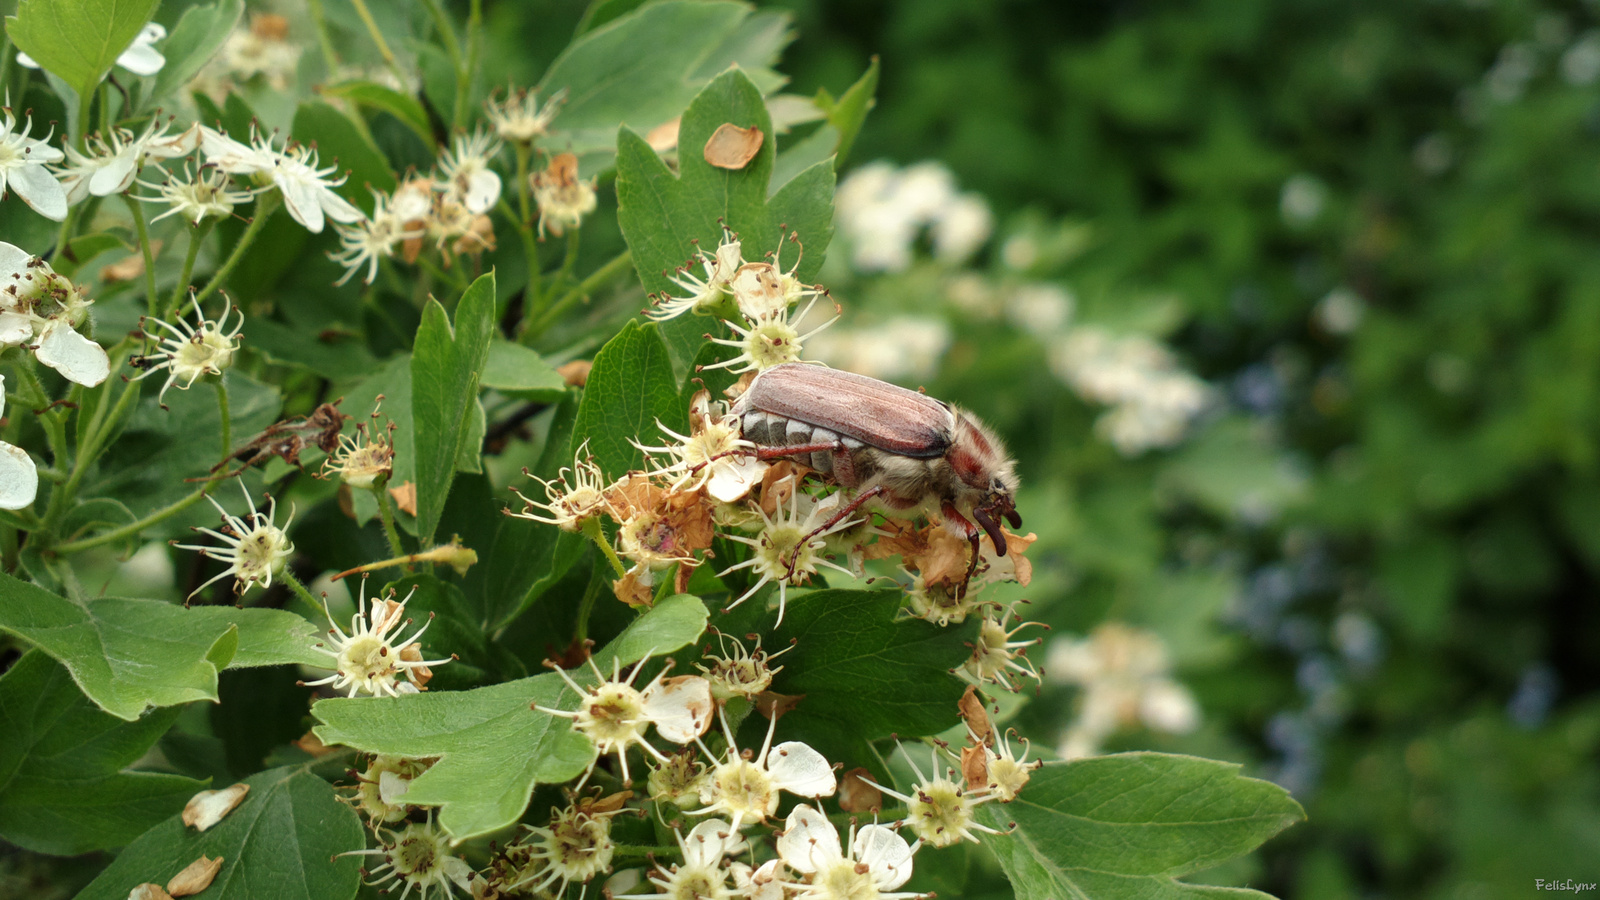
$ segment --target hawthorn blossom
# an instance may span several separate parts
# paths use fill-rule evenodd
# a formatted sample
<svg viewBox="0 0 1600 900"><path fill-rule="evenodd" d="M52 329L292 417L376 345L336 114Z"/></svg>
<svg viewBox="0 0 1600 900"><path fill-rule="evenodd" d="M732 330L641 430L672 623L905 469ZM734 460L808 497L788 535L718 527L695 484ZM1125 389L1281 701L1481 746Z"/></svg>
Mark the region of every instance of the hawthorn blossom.
<svg viewBox="0 0 1600 900"><path fill-rule="evenodd" d="M94 135L86 140L89 153L81 153L69 143L65 148L66 164L55 169L70 205L90 195L102 197L123 193L134 184L136 177L150 160L185 157L199 147L201 126L192 125L172 136L166 132L172 121L163 122L153 119L137 137L129 129L113 128L105 135Z"/></svg>
<svg viewBox="0 0 1600 900"><path fill-rule="evenodd" d="M723 301L730 293L732 280L744 264L741 254L741 243L738 237L724 225L723 238L714 255L698 250L696 258L691 258L670 277L674 284L685 292L683 297L674 297L664 293L654 296L655 309L646 313L647 317L657 321L669 320L687 312L708 313ZM705 274L704 278L696 277L691 269L698 262Z"/></svg>
<svg viewBox="0 0 1600 900"><path fill-rule="evenodd" d="M575 452L573 466L560 468L556 479L552 481L538 478L524 469L523 474L538 482L545 490L547 499L543 502L530 499L513 488L513 492L525 503L521 513L506 513L513 516L554 525L566 531L578 532L584 521L598 516L611 509L606 496L607 485L603 474L588 451L586 441ZM536 510L543 510L547 515L537 515Z"/></svg>
<svg viewBox="0 0 1600 900"><path fill-rule="evenodd" d="M333 658L334 675L304 684L311 687L331 684L336 692L348 690L346 697L354 698L360 692L374 697L385 695L392 697L424 690L430 667L453 661L456 657L434 660L422 660L419 641L431 623L433 616L403 641L399 637L401 630L413 621L405 616L405 608L415 590L399 601L394 600L395 592L391 590L389 596L375 599L368 610L363 579L356 613L352 617L348 634L340 628L324 605L333 646L315 645L318 652Z"/></svg>
<svg viewBox="0 0 1600 900"><path fill-rule="evenodd" d="M519 867L514 880L505 887L506 893L525 892L532 894L548 891L555 897L563 897L572 883L586 883L602 872L610 870L615 844L610 835L612 817L623 811L628 791L602 798L583 798L555 812L546 827L525 826L534 840L519 844Z"/></svg>
<svg viewBox="0 0 1600 900"><path fill-rule="evenodd" d="M66 218L68 203L65 191L46 166L64 159L62 151L49 145L49 133L43 140L31 138L31 115L24 121L20 131L11 107L0 107L0 199L4 198L7 188L14 190L28 206L44 217L61 222Z"/></svg>
<svg viewBox="0 0 1600 900"><path fill-rule="evenodd" d="M397 426L391 421L386 431L377 430L375 421L379 414L375 407L372 417L374 421L370 433L367 422L357 422L354 436L339 435L337 448L324 462L322 477L336 475L353 488L370 488L382 478L387 478L392 472L394 456L393 433ZM384 396L379 395L377 399L380 404Z"/></svg>
<svg viewBox="0 0 1600 900"><path fill-rule="evenodd" d="M537 711L573 720L573 728L591 740L600 756L614 752L618 755L624 783L631 781L627 760L627 749L635 744L659 762L666 762L667 757L645 740L645 732L652 723L663 738L678 744L686 744L698 738L709 725L713 704L708 683L698 676L685 676L666 679L666 667L642 690L632 686L642 667L641 661L624 681L620 674L621 662L613 659L613 676L607 680L591 656L588 662L599 683L586 688L578 684L563 668L552 666L564 682L581 697L578 708L570 711L535 705Z"/></svg>
<svg viewBox="0 0 1600 900"><path fill-rule="evenodd" d="M800 900L904 900L924 896L915 892L896 892L913 874L912 858L920 843L910 845L891 829L874 823L857 829L853 824L847 837L848 855L841 844L839 833L823 814L806 804L799 804L787 817L784 830L777 840L777 850L784 864L805 876L807 880L786 882L785 886Z"/></svg>
<svg viewBox="0 0 1600 900"><path fill-rule="evenodd" d="M226 569L202 584L187 596L191 599L211 584L229 577L236 579L235 594L242 594L258 583L270 588L274 577L283 567L294 548L287 535L287 530L294 513L280 526L274 523L276 499L269 496L269 509L265 515L260 514L241 478L238 482L250 511L248 516L232 516L209 494L204 495L223 517L222 530L198 527L191 529L221 541L224 547L214 547L173 543L176 548L194 550L205 556L228 563Z"/></svg>
<svg viewBox="0 0 1600 900"><path fill-rule="evenodd" d="M397 244L422 235L422 231L408 228L407 222L396 213L388 197L373 189L374 205L372 214L352 224L334 224L342 247L327 255L345 269L345 274L334 284L341 287L365 266L366 272L363 283L370 284L375 280L380 259L392 257Z"/></svg>
<svg viewBox="0 0 1600 900"><path fill-rule="evenodd" d="M932 749L931 773L925 776L902 746L901 751L917 778L909 794L904 794L867 779L862 779L882 792L899 800L907 806L907 812L904 822L920 839L935 847L953 846L963 840L978 842L975 832L999 834L1003 832L977 822L973 813L980 804L995 798L986 783L975 786L965 785L955 780L955 771L946 766L942 772L938 749Z"/></svg>
<svg viewBox="0 0 1600 900"><path fill-rule="evenodd" d="M1021 757L1013 752L1008 739L1016 732L1008 732L1004 735L993 733L988 743L980 739L969 727L968 731L974 745L963 750L963 770L967 769L967 752L977 750L976 758L982 761L980 766L975 766L975 771L981 771L986 790L1003 804L1014 800L1029 781L1033 770L1043 766L1043 760L1037 759L1030 762L1026 758L1031 745L1024 739ZM975 780L968 773L969 786Z"/></svg>
<svg viewBox="0 0 1600 900"><path fill-rule="evenodd" d="M1083 398L1113 407L1096 422L1097 433L1125 456L1134 456L1151 449L1171 446L1183 439L1191 420L1202 411L1211 398L1207 384L1181 368L1169 348L1144 335L1118 336L1099 326L1076 326L1053 346L1049 362L1053 372Z"/></svg>
<svg viewBox="0 0 1600 900"><path fill-rule="evenodd" d="M500 198L502 186L500 176L489 167L489 160L500 151L500 144L486 131L480 130L469 135L457 134L450 149L441 154L439 161L439 171L442 179L458 194L465 209L474 216L486 213Z"/></svg>
<svg viewBox="0 0 1600 900"><path fill-rule="evenodd" d="M444 898L453 897L455 887L471 894L472 869L464 860L450 852L450 837L438 827L430 814L428 821L412 823L398 833L378 828L376 832L380 845L377 849L350 851L337 856L379 856L383 861L369 872L363 868L363 874L375 879L365 883L387 893L403 884L402 898L408 897L414 889L418 894L418 900L426 900L436 888Z"/></svg>
<svg viewBox="0 0 1600 900"><path fill-rule="evenodd" d="M87 319L92 302L85 297L84 291L56 272L41 258L34 257L12 244L0 242L0 347L30 346L39 362L54 369L70 381L90 387L98 385L109 375L109 357L99 344L77 332L75 328Z"/></svg>
<svg viewBox="0 0 1600 900"><path fill-rule="evenodd" d="M752 699L770 688L774 676L783 670L782 666L772 667L771 661L793 649L794 643L771 655L762 650L760 635L749 635L756 649L748 652L740 641L713 628L719 642L719 654L712 654L709 645L704 649L704 657L713 664L709 667L696 663L696 667L704 674L710 685L713 696L721 702L736 696Z"/></svg>
<svg viewBox="0 0 1600 900"><path fill-rule="evenodd" d="M578 178L578 159L574 153L561 153L552 158L547 169L530 174L529 179L540 213L538 228L539 235L542 239L547 231L557 237L562 237L567 230L579 227L584 216L593 211L597 204L593 178L585 181Z"/></svg>
<svg viewBox="0 0 1600 900"><path fill-rule="evenodd" d="M1048 664L1053 676L1082 688L1081 711L1064 737L1061 755L1072 759L1095 754L1102 739L1119 729L1142 725L1156 731L1177 734L1191 732L1200 725L1200 709L1189 690L1171 677L1172 664L1163 641L1154 633L1112 621L1096 628L1086 639L1062 639L1051 644Z"/></svg>
<svg viewBox="0 0 1600 900"><path fill-rule="evenodd" d="M202 126L201 148L209 162L225 173L250 176L260 183L277 186L292 218L313 233L321 233L328 218L338 223L351 224L363 218L363 213L331 189L344 183L346 177L330 178L338 167L319 168L316 150L287 140L281 150L275 144L272 136L263 136L252 126L251 143L247 145L211 128Z"/></svg>
<svg viewBox="0 0 1600 900"><path fill-rule="evenodd" d="M807 285L800 282L795 274L803 257L803 248L797 234L790 233L785 240L780 240L778 250L772 262L747 262L736 270L727 286L742 313L752 322L786 314L789 308L802 299L827 294L820 285ZM793 265L786 271L781 268L780 257L785 242L796 244L797 256Z"/></svg>
<svg viewBox="0 0 1600 900"><path fill-rule="evenodd" d="M1022 621L1016 612L1016 603L993 614L985 615L972 654L964 665L966 671L979 683L993 683L1013 691L1020 690L1015 680L1018 675L1040 681L1041 675L1038 669L1026 656L1026 649L1041 642L1042 638L1027 640L1013 640L1023 628L1034 625L1045 627L1036 622ZM1010 629L1006 628L1007 619L1018 617L1019 623Z"/></svg>
<svg viewBox="0 0 1600 900"><path fill-rule="evenodd" d="M485 104L485 109L491 125L500 139L521 144L530 144L546 134L549 126L566 100L567 93L565 87L548 98L542 106L538 102L537 93L529 89L509 90L503 99L491 96Z"/></svg>
<svg viewBox="0 0 1600 900"><path fill-rule="evenodd" d="M814 298L801 312L792 316L783 312L749 321L748 327L743 327L731 322L727 324L737 337L729 339L712 338L713 343L735 348L741 351L732 359L706 366L706 369L728 368L735 373L758 372L786 363L801 361L802 343L827 328L839 319L839 311L836 306L836 316L804 334L799 333L798 325L809 314L818 299Z"/></svg>
<svg viewBox="0 0 1600 900"><path fill-rule="evenodd" d="M847 518L826 526L831 510L807 499L807 513L802 517L800 510L800 491L793 490L786 511L780 500L772 517L758 507L763 526L757 536L724 535L730 540L750 546L753 550L750 558L719 573L719 578L739 569L749 568L759 576L755 584L729 605L730 609L742 603L767 584L776 581L779 586L779 606L777 624L781 624L786 606L787 587L805 584L824 566L849 576L853 573L825 558L826 536L856 524L856 520Z"/></svg>
<svg viewBox="0 0 1600 900"><path fill-rule="evenodd" d="M152 223L173 215L180 215L196 227L206 218L225 219L232 215L235 206L249 202L260 189L236 189L230 177L212 165L202 165L196 170L192 163L186 161L182 177L169 176L160 184L137 180L138 185L158 191L156 196L134 195L136 199L146 202L166 203L170 208L151 219Z"/></svg>
<svg viewBox="0 0 1600 900"><path fill-rule="evenodd" d="M661 446L646 446L630 439L634 447L648 454L668 454L674 462L657 468L650 474L674 478L669 488L674 491L689 492L704 489L711 498L722 503L736 502L746 496L769 466L755 456L755 444L743 438L738 416L712 416L706 391L699 391L693 399L690 412L691 434L685 435L673 431L657 420L656 425L659 431L674 439L678 443Z"/></svg>
<svg viewBox="0 0 1600 900"><path fill-rule="evenodd" d="M137 75L148 76L156 74L165 64L165 56L153 46L154 42L167 37L167 30L158 23L150 22L145 24L129 46L117 57L115 64ZM16 60L19 65L32 69L40 68L39 64L27 54L19 51L16 56Z"/></svg>
<svg viewBox="0 0 1600 900"><path fill-rule="evenodd" d="M777 719L773 715L760 751L754 754L741 753L725 712L719 711L726 741L725 757L714 765L700 791L701 808L685 811L690 815L728 815L731 820L731 828L736 831L743 825L763 823L776 812L781 791L807 798L831 796L837 791L837 780L830 764L820 753L802 742L791 741L772 746ZM701 749L710 757L716 757L701 743Z"/></svg>
<svg viewBox="0 0 1600 900"><path fill-rule="evenodd" d="M139 381L165 368L167 376L158 395L158 403L165 407L164 394L180 380L179 390L188 390L199 377L210 374L220 374L230 366L239 345L239 335L243 325L243 317L236 307L226 307L216 322L207 321L195 298L190 297L198 324L192 326L180 316L174 325L151 317L141 318L141 326L146 336L159 342L157 352L130 358L130 364L142 370L130 380ZM230 332L225 329L230 310L240 316ZM152 333L149 329L151 325L159 326L166 334Z"/></svg>
<svg viewBox="0 0 1600 900"><path fill-rule="evenodd" d="M645 900L730 900L744 896L746 892L727 883L732 871L724 865L724 858L745 852L750 847L743 837L726 821L713 818L697 824L686 837L674 828L674 833L684 860L682 865L663 866L659 861L647 878L661 891L651 894L630 894L626 896Z"/></svg>
<svg viewBox="0 0 1600 900"><path fill-rule="evenodd" d="M354 774L357 782L353 789L353 796L341 798L366 815L372 825L394 823L405 820L411 808L401 800L409 790L410 782L427 770L430 764L421 760L391 755L378 754L373 757L365 770Z"/></svg>
<svg viewBox="0 0 1600 900"><path fill-rule="evenodd" d="M31 505L36 497L38 484L37 466L25 450L0 440L0 509L12 510L25 508ZM4 390L4 375L0 373L0 417L4 414L5 395Z"/></svg>

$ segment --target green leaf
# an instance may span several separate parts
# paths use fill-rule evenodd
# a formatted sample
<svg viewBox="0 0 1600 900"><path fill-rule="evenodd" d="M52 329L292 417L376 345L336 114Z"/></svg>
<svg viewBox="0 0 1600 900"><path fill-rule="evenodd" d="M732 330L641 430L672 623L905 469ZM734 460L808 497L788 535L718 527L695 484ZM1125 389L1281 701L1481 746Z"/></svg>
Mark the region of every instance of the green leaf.
<svg viewBox="0 0 1600 900"><path fill-rule="evenodd" d="M81 235L68 242L66 250L52 267L58 273L69 278L74 276L83 266L100 254L119 249L128 250L127 245L118 236L105 232L99 232L86 235Z"/></svg>
<svg viewBox="0 0 1600 900"><path fill-rule="evenodd" d="M18 48L29 55L45 69L61 78L82 97L88 97L153 14L160 0L23 0L18 4L16 14L6 19L7 32Z"/></svg>
<svg viewBox="0 0 1600 900"><path fill-rule="evenodd" d="M158 73L150 95L152 99L164 98L188 85L223 45L243 15L245 5L243 0L220 0L212 5L192 7L186 11L160 48L167 61Z"/></svg>
<svg viewBox="0 0 1600 900"><path fill-rule="evenodd" d="M751 13L748 5L718 0L668 0L645 5L581 35L553 62L538 86L539 95L544 98L565 87L569 94L546 144L583 155L610 156L619 124L645 132L678 116L708 79L734 61L718 52ZM583 168L589 172L605 165L603 160ZM695 74L711 67L702 77Z"/></svg>
<svg viewBox="0 0 1600 900"><path fill-rule="evenodd" d="M625 128L618 136L618 184L619 222L647 292L677 291L668 274L692 255L696 245L710 252L721 243L723 223L740 235L744 258L755 259L779 250L783 224L803 242L804 250L796 276L802 281L813 281L832 235L832 201L834 175L831 164L822 161L801 172L768 199L775 155L770 116L758 89L740 70L729 70L700 92L682 118L677 177L639 135ZM717 127L730 122L740 127L756 127L767 135L755 158L740 171L727 171L706 163L702 149ZM664 322L661 331L676 360L685 364L698 353L708 321L691 315ZM785 244L781 257L785 269L794 263L796 248Z"/></svg>
<svg viewBox="0 0 1600 900"><path fill-rule="evenodd" d="M360 857L334 858L336 854L365 848L366 836L358 814L341 801L327 782L297 766L269 770L244 779L251 789L240 805L206 832L195 832L176 815L155 826L127 847L76 899L81 900L124 900L139 883L164 883L203 854L224 860L215 879L202 895L207 900L344 900L354 897L360 886Z"/></svg>
<svg viewBox="0 0 1600 900"><path fill-rule="evenodd" d="M97 597L80 605L8 575L0 574L0 628L29 641L65 665L83 692L113 716L132 721L146 709L200 700L217 700L217 671L224 667L247 667L293 663L323 665L327 658L312 650L320 631L297 614L281 610L210 607L186 608L161 601Z"/></svg>
<svg viewBox="0 0 1600 900"><path fill-rule="evenodd" d="M427 630L420 643L424 659L446 658L453 654L459 657L455 662L433 668L429 689L435 691L451 691L477 686L488 680L487 672L492 666L482 628L471 613L460 588L429 574L414 574L382 586L382 594L386 596L392 588L401 598L411 597L406 614L420 623L427 622ZM376 592L376 584L367 589Z"/></svg>
<svg viewBox="0 0 1600 900"><path fill-rule="evenodd" d="M181 710L173 706L129 722L100 711L78 689L68 672L42 651L30 651L0 677L0 732L7 736L0 744L0 837L36 852L69 856L124 845L158 821L176 812L206 783L175 775L122 770L142 757L170 726Z"/></svg>
<svg viewBox="0 0 1600 900"><path fill-rule="evenodd" d="M879 59L874 55L867 71L842 95L835 101L820 91L816 104L826 112L828 121L838 132L838 142L835 152L835 167L847 157L870 109L875 105L875 95L879 77Z"/></svg>
<svg viewBox="0 0 1600 900"><path fill-rule="evenodd" d="M414 97L370 81L354 80L320 88L320 93L326 96L348 99L362 106L387 112L420 137L427 146L434 147L434 138L426 111L420 102Z"/></svg>
<svg viewBox="0 0 1600 900"><path fill-rule="evenodd" d="M681 432L685 427L686 408L682 405L672 365L655 323L642 326L632 320L596 354L578 410L567 462L584 442L607 478L614 478L643 465L643 454L630 443L630 439L650 444L659 436L655 420Z"/></svg>
<svg viewBox="0 0 1600 900"><path fill-rule="evenodd" d="M495 286L493 271L478 278L464 293L457 307L454 328L443 307L435 300L428 301L417 335L410 367L413 440L416 451L417 516L418 532L424 545L430 545L464 447L469 446L475 458L479 447L467 444L469 425L494 328Z"/></svg>
<svg viewBox="0 0 1600 900"><path fill-rule="evenodd" d="M790 13L778 10L761 10L753 13L709 55L702 65L691 77L699 83L707 83L730 67L739 67L757 86L763 95L771 94L788 82L787 77L771 68L787 45L794 39Z"/></svg>
<svg viewBox="0 0 1600 900"><path fill-rule="evenodd" d="M340 175L348 173L346 182L334 190L370 214L373 202L370 188L385 192L392 191L398 183L387 159L346 114L324 103L308 102L300 105L294 116L292 132L298 142L316 145L320 166L338 165Z"/></svg>
<svg viewBox="0 0 1600 900"><path fill-rule="evenodd" d="M1283 789L1271 783L1239 776L1239 765L1191 757L1152 753L1128 753L1048 765L1036 772L1018 799L1004 806L991 804L981 808L978 817L990 827L1005 829L1014 821L1017 829L1009 835L984 836L1023 899L1070 896L1101 898L1264 896L1255 892L1183 885L1171 880L1247 853L1305 816L1302 809Z"/></svg>
<svg viewBox="0 0 1600 900"><path fill-rule="evenodd" d="M440 807L439 821L457 840L487 834L512 824L523 814L535 784L564 782L580 774L596 756L592 742L572 730L566 720L530 709L530 703L551 708L573 708L574 695L555 672L464 692L416 694L395 699L327 699L314 704L313 713L322 723L313 730L324 743L348 745L364 751L440 758L407 792L408 803ZM707 623L704 606L696 597L681 595L666 599L634 621L622 634L596 656L596 663L608 668L613 659L625 665L643 658L644 653L667 654L697 640Z"/></svg>
<svg viewBox="0 0 1600 900"><path fill-rule="evenodd" d="M772 689L782 695L805 695L805 700L783 718L785 733L811 744L832 762L844 762L846 769L868 764L873 756L866 743L895 734L910 737L940 733L958 723L957 705L966 684L949 673L970 655L970 643L975 639L977 622L942 628L922 620L897 619L901 591L823 590L789 597L783 624L763 642L771 653L798 642L782 659L783 670L776 675Z"/></svg>
<svg viewBox="0 0 1600 900"><path fill-rule="evenodd" d="M250 346L264 355L272 362L299 367L329 379L358 377L373 370L377 363L363 340L353 335L309 335L302 330L264 317L251 319L248 337Z"/></svg>
<svg viewBox="0 0 1600 900"><path fill-rule="evenodd" d="M566 394L567 386L563 378L536 352L519 344L504 340L496 340L491 343L481 385L525 400L552 402Z"/></svg>

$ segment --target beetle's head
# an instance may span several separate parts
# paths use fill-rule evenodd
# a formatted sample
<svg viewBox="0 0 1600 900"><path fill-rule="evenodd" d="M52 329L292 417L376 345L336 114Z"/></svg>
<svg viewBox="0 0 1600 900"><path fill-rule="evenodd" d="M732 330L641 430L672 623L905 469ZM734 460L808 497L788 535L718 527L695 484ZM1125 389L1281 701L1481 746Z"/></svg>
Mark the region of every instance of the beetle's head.
<svg viewBox="0 0 1600 900"><path fill-rule="evenodd" d="M957 409L953 438L947 457L953 470L961 482L974 520L990 536L997 553L1004 556L1007 548L1000 525L1003 520L1015 528L1021 528L1021 518L1015 508L1015 495L1018 485L1014 461L1010 458L998 437L969 413Z"/></svg>

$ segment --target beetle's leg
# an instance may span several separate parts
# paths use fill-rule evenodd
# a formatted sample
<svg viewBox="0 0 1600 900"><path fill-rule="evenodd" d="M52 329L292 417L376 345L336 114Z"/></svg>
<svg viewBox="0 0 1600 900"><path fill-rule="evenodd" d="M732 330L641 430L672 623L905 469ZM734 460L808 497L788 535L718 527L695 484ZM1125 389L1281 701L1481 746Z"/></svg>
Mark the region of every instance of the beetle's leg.
<svg viewBox="0 0 1600 900"><path fill-rule="evenodd" d="M828 441L802 444L759 447L756 451L757 458L761 460L767 460L786 457L801 453L808 454L814 452L838 452L845 449L842 441Z"/></svg>
<svg viewBox="0 0 1600 900"><path fill-rule="evenodd" d="M859 494L839 511L799 541L790 557L786 577L792 577L801 549L809 545L810 541L829 530L852 514L866 502L886 492L887 488L881 484Z"/></svg>
<svg viewBox="0 0 1600 900"><path fill-rule="evenodd" d="M940 506L947 523L968 540L971 548L971 555L966 575L957 592L957 600L964 597L971 579L974 575L980 558L980 530L961 515L951 503L945 502Z"/></svg>

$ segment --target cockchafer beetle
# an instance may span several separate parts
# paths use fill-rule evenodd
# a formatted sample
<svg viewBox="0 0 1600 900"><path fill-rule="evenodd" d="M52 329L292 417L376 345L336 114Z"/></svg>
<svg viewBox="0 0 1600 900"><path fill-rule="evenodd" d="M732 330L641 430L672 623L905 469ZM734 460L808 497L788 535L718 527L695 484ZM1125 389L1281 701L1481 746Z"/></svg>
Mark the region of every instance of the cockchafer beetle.
<svg viewBox="0 0 1600 900"><path fill-rule="evenodd" d="M974 574L979 557L980 525L1001 556L1008 550L1000 525L1002 519L1019 529L1023 522L1015 509L1016 467L996 435L969 413L923 394L865 376L816 365L789 363L768 368L756 376L733 406L745 440L755 443L758 459L790 459L812 468L825 478L857 494L818 530L824 531L866 504L892 515L909 516L937 509L947 526L971 543L972 553L966 579Z"/></svg>

